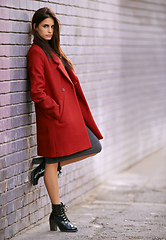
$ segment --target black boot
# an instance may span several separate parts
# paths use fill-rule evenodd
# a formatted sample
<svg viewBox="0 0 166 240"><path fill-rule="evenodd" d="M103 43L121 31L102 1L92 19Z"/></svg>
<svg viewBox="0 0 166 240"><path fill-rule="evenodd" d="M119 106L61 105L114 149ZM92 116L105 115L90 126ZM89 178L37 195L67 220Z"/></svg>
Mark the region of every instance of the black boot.
<svg viewBox="0 0 166 240"><path fill-rule="evenodd" d="M33 170L32 169L31 176L31 181L32 185L37 185L38 183L39 178L43 176L44 176L45 166L45 160L43 157L43 160L41 164Z"/></svg>
<svg viewBox="0 0 166 240"><path fill-rule="evenodd" d="M65 205L62 203L57 205L53 204L52 205L52 212L49 219L50 226L50 230L53 231L57 231L57 225L61 232L74 232L78 231L77 227L72 225L69 220L65 212Z"/></svg>
<svg viewBox="0 0 166 240"><path fill-rule="evenodd" d="M43 157L39 156L41 157L37 156L39 157L34 157L32 160L32 165L37 164L41 164L45 158L46 157L41 156Z"/></svg>
<svg viewBox="0 0 166 240"><path fill-rule="evenodd" d="M44 176L45 168L45 158L43 157L37 157L39 158L35 158L32 160L32 164L36 164L40 163L40 165L33 170L32 169L31 176L31 181L32 185L37 185L38 183L39 178L43 176ZM58 173L58 177L60 177L62 173L62 167L60 165L60 161L58 164L58 170L57 168Z"/></svg>

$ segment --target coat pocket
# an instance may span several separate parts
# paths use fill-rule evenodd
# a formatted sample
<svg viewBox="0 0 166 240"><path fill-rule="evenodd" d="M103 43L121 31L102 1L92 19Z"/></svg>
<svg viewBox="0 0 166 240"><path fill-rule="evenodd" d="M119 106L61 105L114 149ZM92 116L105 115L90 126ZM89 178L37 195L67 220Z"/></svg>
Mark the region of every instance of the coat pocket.
<svg viewBox="0 0 166 240"><path fill-rule="evenodd" d="M60 106L59 114L58 121L60 121L62 117L64 109L64 101L63 100L59 100L59 108Z"/></svg>

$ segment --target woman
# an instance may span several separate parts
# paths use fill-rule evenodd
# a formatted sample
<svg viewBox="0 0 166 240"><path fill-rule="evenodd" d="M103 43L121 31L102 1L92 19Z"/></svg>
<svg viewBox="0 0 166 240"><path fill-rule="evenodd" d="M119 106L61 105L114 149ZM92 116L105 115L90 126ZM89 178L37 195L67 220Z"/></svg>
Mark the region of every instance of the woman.
<svg viewBox="0 0 166 240"><path fill-rule="evenodd" d="M35 12L32 21L32 30L34 37L34 42L29 51L27 57L28 69L28 73L31 85L30 95L35 104L37 131L37 143L38 155L43 156L44 160L42 164L33 171L32 178L32 182L35 186L39 177L44 173L44 180L52 205L52 212L49 219L50 225L50 230L56 231L57 225L61 231L69 232L73 232L77 231L77 227L71 224L65 213L64 204L60 202L58 182L57 169L61 170L61 166L81 160L94 155L101 151L101 146L98 139L102 139L102 135L96 125L89 108L81 88L79 81L74 72L72 63L63 52L60 47L60 37L59 22L54 12L47 8L41 8Z"/></svg>

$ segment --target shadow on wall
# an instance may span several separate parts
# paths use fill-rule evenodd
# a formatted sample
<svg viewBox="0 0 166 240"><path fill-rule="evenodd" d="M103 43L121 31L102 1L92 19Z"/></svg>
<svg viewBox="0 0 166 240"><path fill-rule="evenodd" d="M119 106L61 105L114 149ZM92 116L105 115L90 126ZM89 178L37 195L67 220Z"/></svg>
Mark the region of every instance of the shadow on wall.
<svg viewBox="0 0 166 240"><path fill-rule="evenodd" d="M31 30L30 17L26 12L21 12L21 15L17 16L20 21L13 22L12 27L16 33L12 33L12 39L9 40L12 44L10 47L10 77L11 81L10 86L10 102L11 130L12 128L11 135L11 151L14 155L19 155L19 157L17 156L17 162L20 162L28 160L33 156L36 155L36 149L32 147L36 145L36 139L35 132L36 134L35 122L34 105L30 98L30 83L28 78L27 67L27 61L26 57L32 41L31 38ZM32 148L34 149L32 152Z"/></svg>
<svg viewBox="0 0 166 240"><path fill-rule="evenodd" d="M30 83L28 75L27 66L27 60L26 62L26 72L27 76L26 80L26 99L28 114L28 133L27 137L28 151L28 159L29 159L37 155L36 151L36 147L34 150L31 149L35 146L36 146L36 128L35 121L36 121L35 117L35 113L34 104L31 100L30 95ZM32 33L31 22L29 22L28 27L28 45L27 54L32 42L33 38Z"/></svg>
<svg viewBox="0 0 166 240"><path fill-rule="evenodd" d="M10 128L12 129L10 138L11 142L11 153L19 156L16 161L19 162L29 159L31 157L30 150L32 139L31 141L31 136L34 134L35 130L33 130L32 124L35 121L33 116L34 108L32 101L31 101L29 92L30 88L30 84L28 80L27 71L27 67L26 56L30 46L31 42L31 37L30 33L31 31L30 20L30 16L24 12L17 16L19 21L13 21L11 27L15 33L10 34L10 40L9 38L10 48L10 81L10 118L11 124Z"/></svg>

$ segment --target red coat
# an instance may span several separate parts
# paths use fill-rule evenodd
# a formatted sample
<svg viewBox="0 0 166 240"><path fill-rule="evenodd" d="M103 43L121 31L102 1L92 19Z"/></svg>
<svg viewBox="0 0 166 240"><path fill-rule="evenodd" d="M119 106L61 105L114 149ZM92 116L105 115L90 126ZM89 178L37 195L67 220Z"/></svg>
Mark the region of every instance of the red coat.
<svg viewBox="0 0 166 240"><path fill-rule="evenodd" d="M33 44L30 49L27 56L28 68L28 73L31 84L31 89L30 93L31 99L35 102L37 133L37 143L38 155L48 157L57 157L69 155L89 148L92 146L86 129L86 125L88 126L98 139L102 139L102 135L96 125L91 113L77 77L70 68L68 74L59 58L55 54L55 63L50 58L50 63L44 52L37 44Z"/></svg>

